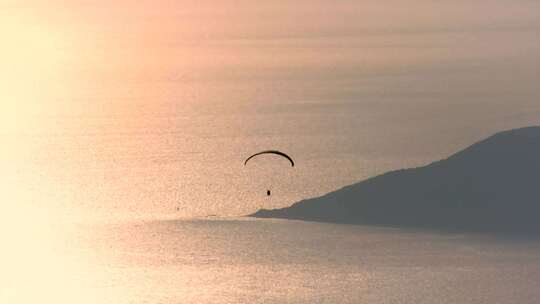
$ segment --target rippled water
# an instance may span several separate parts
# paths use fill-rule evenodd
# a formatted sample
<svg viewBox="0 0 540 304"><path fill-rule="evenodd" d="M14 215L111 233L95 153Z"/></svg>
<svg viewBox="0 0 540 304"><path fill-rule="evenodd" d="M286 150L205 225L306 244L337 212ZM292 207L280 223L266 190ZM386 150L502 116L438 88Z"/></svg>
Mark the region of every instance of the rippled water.
<svg viewBox="0 0 540 304"><path fill-rule="evenodd" d="M540 299L540 292L536 287L540 277L540 243L536 240L508 240L477 236L449 235L415 231L401 231L396 229L299 222L295 221L232 219L202 219L161 221L101 226L76 243L87 245L92 256L93 270L101 275L100 281L89 281L86 274L82 274L87 289L116 303L451 303L537 303Z"/></svg>
<svg viewBox="0 0 540 304"><path fill-rule="evenodd" d="M528 1L513 3L489 0L490 17L483 16L484 2L443 3L427 0L415 0L410 3L367 1L300 1L295 4L243 1L193 2L142 2L138 5L100 3L31 5L13 3L5 6L2 31L9 38L2 61L8 72L0 80L3 84L0 124L2 178L7 200L47 206L51 212L88 217L117 217L243 215L264 207L283 207L301 199L318 195L391 169L421 165L448 155L497 131L540 123L537 78L540 44L537 38L539 4ZM284 162L264 157L244 168L243 160L254 152L267 148L283 150L293 156L298 164L292 171ZM264 196L268 187L273 189L271 200Z"/></svg>
<svg viewBox="0 0 540 304"><path fill-rule="evenodd" d="M474 142L503 129L540 124L538 79L540 44L538 37L540 5L534 1L351 1L138 1L136 5L125 1L32 1L0 4L0 35L3 39L0 81L0 243L0 303L36 303L42 298L59 303L254 303L534 303L539 299L534 285L538 280L537 244L349 226L237 219L157 221L163 219L245 215L261 208L283 207L302 199L322 194L391 169L418 166L449 155ZM245 167L242 162L250 154L267 148L287 151L298 165L293 169L280 159L263 157ZM72 222L92 222L73 230Z"/></svg>

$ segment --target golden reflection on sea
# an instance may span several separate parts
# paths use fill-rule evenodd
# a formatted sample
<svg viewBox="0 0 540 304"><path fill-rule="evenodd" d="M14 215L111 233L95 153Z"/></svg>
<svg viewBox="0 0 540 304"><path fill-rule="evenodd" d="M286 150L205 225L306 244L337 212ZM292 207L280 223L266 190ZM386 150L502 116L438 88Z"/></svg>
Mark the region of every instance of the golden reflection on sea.
<svg viewBox="0 0 540 304"><path fill-rule="evenodd" d="M92 264L93 254L83 251L74 246L77 241L69 238L74 235L68 232L70 225L61 224L49 216L55 212L46 208L25 208L22 204L9 208L1 207L2 217L0 223L0 237L2 248L0 256L0 303L24 304L43 303L120 303L114 299L116 295L103 288L96 290L96 286L107 283L108 279Z"/></svg>

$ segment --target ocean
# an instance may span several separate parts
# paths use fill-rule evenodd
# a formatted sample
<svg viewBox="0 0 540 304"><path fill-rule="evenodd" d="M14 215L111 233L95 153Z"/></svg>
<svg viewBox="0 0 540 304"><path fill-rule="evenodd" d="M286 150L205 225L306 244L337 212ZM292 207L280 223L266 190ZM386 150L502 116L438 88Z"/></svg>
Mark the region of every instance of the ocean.
<svg viewBox="0 0 540 304"><path fill-rule="evenodd" d="M537 303L540 299L537 283L540 278L540 244L537 240L497 238L477 235L446 234L423 231L279 220L263 220L244 218L194 218L181 220L140 221L87 226L82 224L67 238L46 250L39 249L39 259L23 260L35 254L24 253L4 267L17 269L10 282L4 282L2 295L7 303L31 303L37 301L63 303L219 303Z"/></svg>
<svg viewBox="0 0 540 304"><path fill-rule="evenodd" d="M500 130L540 124L538 78L540 46L538 2L488 0L490 14L484 14L486 1L443 3L439 1L316 1L244 1L192 2L142 1L134 6L126 2L10 3L1 7L1 32L6 41L0 61L6 72L1 74L0 148L0 227L4 248L0 258L6 270L1 276L0 302L25 303L65 296L65 302L120 303L535 303L539 296L534 285L538 280L537 242L532 240L508 241L477 236L451 235L354 226L248 219L242 217L263 208L278 208L337 189L390 170L420 166L448 156ZM295 159L294 169L278 157L262 156L243 166L247 156L265 149L279 149Z"/></svg>

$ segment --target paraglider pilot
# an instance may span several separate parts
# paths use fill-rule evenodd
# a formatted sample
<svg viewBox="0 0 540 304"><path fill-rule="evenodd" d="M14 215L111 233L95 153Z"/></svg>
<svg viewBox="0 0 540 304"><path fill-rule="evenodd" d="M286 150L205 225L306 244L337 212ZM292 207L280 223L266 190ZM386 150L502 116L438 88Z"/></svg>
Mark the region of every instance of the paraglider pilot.
<svg viewBox="0 0 540 304"><path fill-rule="evenodd" d="M291 157L284 153L276 150L266 150L252 155L245 160L244 162L244 166L247 165L248 161L254 157L263 154L275 154L283 157L289 160L290 163L293 168L295 166L294 162ZM268 188L267 192L267 196L271 196L271 192Z"/></svg>

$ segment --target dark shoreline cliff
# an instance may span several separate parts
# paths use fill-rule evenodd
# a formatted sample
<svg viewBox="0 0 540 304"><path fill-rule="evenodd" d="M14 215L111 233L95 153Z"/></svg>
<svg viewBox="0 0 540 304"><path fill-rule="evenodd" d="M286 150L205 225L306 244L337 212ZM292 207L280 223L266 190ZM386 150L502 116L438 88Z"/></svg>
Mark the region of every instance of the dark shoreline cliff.
<svg viewBox="0 0 540 304"><path fill-rule="evenodd" d="M340 223L405 227L432 228L446 230L540 234L540 127L530 127L498 133L451 156L423 167L399 170L386 173L343 188L320 197L300 201L287 208L272 210L261 210L249 216L265 218L281 218Z"/></svg>

